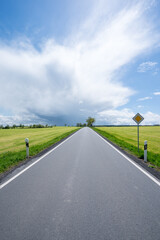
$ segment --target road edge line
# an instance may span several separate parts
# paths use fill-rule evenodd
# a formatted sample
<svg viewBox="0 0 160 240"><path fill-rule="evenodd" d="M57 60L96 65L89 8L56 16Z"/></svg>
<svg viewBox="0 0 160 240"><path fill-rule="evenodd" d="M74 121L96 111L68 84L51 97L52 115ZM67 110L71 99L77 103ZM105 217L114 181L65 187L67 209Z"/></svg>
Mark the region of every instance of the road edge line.
<svg viewBox="0 0 160 240"><path fill-rule="evenodd" d="M77 133L80 132L78 131L82 129L79 129L79 130L75 132L70 136L62 142L60 143L52 149L50 150L42 156L39 158L34 162L24 169L18 173L14 176L10 178L10 179L5 182L1 184L0 185L0 190L5 187L5 186L11 182L26 171L34 165L40 161L45 157L55 150L64 143L71 138Z"/></svg>
<svg viewBox="0 0 160 240"><path fill-rule="evenodd" d="M150 173L145 170L140 166L136 163L130 158L123 153L110 143L99 134L95 131L92 129L94 133L98 135L101 139L115 150L126 159L137 168L147 176L159 186L160 186L160 181L152 175L150 174L152 173Z"/></svg>

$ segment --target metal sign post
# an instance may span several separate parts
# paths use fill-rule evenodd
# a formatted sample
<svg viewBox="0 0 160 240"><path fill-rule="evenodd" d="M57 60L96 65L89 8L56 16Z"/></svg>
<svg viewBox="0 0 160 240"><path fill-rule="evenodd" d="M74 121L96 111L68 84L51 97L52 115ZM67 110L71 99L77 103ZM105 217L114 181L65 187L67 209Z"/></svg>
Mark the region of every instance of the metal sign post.
<svg viewBox="0 0 160 240"><path fill-rule="evenodd" d="M139 151L139 122L137 125L137 136L138 148L138 153Z"/></svg>
<svg viewBox="0 0 160 240"><path fill-rule="evenodd" d="M138 112L133 118L133 119L137 124L137 137L138 149L138 153L139 151L139 125L144 119Z"/></svg>

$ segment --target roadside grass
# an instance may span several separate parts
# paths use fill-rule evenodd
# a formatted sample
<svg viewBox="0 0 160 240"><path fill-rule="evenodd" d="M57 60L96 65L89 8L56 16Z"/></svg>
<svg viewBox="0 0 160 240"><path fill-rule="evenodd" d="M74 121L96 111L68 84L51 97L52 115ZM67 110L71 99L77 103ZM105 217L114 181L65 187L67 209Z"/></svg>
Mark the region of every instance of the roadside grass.
<svg viewBox="0 0 160 240"><path fill-rule="evenodd" d="M52 127L54 128L40 129L6 129L0 130L0 173L2 173L8 170L12 167L17 165L22 161L26 159L26 150L25 143L24 141L26 137L28 137L30 141L30 149L29 147L30 156L33 156L37 154L48 147L58 142L64 138L68 136L79 129L80 128L74 127Z"/></svg>
<svg viewBox="0 0 160 240"><path fill-rule="evenodd" d="M136 127L94 127L93 129L100 134L119 146L120 147L126 151L142 159L144 158L144 140L148 140L148 144L149 148L147 151L147 160L156 167L160 168L160 127L156 127L152 126L150 127L146 126L141 126L140 129L140 148L138 153L137 144L137 136ZM154 167L151 164L150 167Z"/></svg>

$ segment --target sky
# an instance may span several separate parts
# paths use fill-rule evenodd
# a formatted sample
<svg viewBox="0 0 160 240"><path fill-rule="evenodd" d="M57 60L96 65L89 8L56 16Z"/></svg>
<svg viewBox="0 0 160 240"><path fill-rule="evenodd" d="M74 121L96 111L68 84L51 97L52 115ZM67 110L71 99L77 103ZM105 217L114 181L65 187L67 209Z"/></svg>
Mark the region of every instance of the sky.
<svg viewBox="0 0 160 240"><path fill-rule="evenodd" d="M20 124L33 124L37 123L53 125L74 125L78 122L84 123L89 116L96 118L96 124L109 125L130 125L135 124L132 119L138 111L144 118L143 124L160 124L160 1L156 0L80 0L24 0L0 0L0 124L7 125Z"/></svg>

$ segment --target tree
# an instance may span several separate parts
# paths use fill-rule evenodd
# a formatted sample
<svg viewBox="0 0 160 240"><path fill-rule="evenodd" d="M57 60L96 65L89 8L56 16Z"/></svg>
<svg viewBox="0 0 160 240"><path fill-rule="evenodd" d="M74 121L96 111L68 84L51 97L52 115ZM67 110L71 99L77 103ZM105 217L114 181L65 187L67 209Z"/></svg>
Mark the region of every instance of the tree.
<svg viewBox="0 0 160 240"><path fill-rule="evenodd" d="M87 121L86 119L87 125L88 127L92 127L94 122L95 122L95 119L91 117L88 117Z"/></svg>

